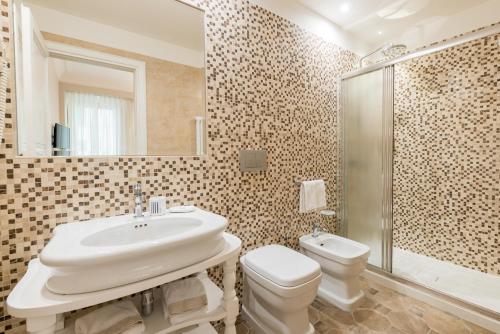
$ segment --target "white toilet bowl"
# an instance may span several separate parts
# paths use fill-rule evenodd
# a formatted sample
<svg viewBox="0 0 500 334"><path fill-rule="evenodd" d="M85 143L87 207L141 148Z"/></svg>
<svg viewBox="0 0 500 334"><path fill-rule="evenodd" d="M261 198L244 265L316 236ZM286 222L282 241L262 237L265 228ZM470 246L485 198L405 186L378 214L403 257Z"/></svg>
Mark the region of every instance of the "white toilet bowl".
<svg viewBox="0 0 500 334"><path fill-rule="evenodd" d="M319 296L329 302L346 311L353 311L362 301L364 295L359 286L359 276L366 266L370 251L369 247L358 242L328 233L322 233L317 237L313 237L311 234L300 237L299 241L302 252L319 263L323 273L322 280L318 292Z"/></svg>
<svg viewBox="0 0 500 334"><path fill-rule="evenodd" d="M314 334L314 329L309 321L308 312L308 307L315 299L321 279L321 270L319 264L313 260L291 249L278 245L268 245L249 252L240 259L244 275L243 315L251 324L257 333L272 334Z"/></svg>

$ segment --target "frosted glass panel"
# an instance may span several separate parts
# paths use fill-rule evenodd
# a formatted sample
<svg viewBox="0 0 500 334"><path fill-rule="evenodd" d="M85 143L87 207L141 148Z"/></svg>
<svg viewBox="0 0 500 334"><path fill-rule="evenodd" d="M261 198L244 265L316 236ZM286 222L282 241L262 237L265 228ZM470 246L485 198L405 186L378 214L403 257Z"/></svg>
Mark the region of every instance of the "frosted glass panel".
<svg viewBox="0 0 500 334"><path fill-rule="evenodd" d="M371 248L369 263L378 267L382 267L382 217L383 179L382 160L383 138L382 134L383 124L383 70L379 70L345 80L344 85L344 97L345 183L345 221L347 225L347 237L365 244Z"/></svg>

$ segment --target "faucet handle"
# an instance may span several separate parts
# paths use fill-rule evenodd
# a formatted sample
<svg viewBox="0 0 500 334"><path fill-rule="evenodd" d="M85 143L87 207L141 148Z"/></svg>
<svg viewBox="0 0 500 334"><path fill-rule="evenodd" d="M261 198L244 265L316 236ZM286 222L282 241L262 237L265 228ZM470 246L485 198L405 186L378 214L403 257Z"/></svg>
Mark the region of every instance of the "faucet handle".
<svg viewBox="0 0 500 334"><path fill-rule="evenodd" d="M133 185L133 189L134 195L138 196L142 194L142 188L141 183L137 183Z"/></svg>

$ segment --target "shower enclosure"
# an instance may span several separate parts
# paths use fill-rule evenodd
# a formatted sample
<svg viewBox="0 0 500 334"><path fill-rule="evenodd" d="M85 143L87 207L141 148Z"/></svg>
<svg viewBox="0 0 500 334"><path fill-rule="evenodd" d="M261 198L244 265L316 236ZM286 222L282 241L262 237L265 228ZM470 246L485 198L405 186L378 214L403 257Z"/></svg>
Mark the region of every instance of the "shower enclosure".
<svg viewBox="0 0 500 334"><path fill-rule="evenodd" d="M498 78L500 74L500 24L465 36L354 71L343 76L340 83L339 142L338 208L341 232L344 236L371 246L369 268L406 280L466 304L473 309L496 319L500 319L500 247L498 243L500 232L499 214L500 148L498 133L500 121Z"/></svg>
<svg viewBox="0 0 500 334"><path fill-rule="evenodd" d="M343 80L341 86L343 99L342 104L344 112L341 116L343 121L344 165L343 163L344 187L342 215L345 223L347 237L370 246L371 252L367 263L391 272L391 266L392 225L391 214L392 198L391 194L392 172L392 125L393 99L392 95L393 67L388 66L367 73Z"/></svg>

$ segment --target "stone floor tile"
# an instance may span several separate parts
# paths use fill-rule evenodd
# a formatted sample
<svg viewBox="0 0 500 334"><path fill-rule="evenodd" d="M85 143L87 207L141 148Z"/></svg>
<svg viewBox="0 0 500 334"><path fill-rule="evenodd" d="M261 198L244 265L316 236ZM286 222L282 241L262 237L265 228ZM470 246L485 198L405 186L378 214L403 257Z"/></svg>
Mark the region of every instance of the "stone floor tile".
<svg viewBox="0 0 500 334"><path fill-rule="evenodd" d="M345 331L347 330L344 329L334 328L329 330L328 331L324 333L327 334L351 334Z"/></svg>
<svg viewBox="0 0 500 334"><path fill-rule="evenodd" d="M245 322L241 322L236 325L236 333L239 334L250 334L250 329L246 324Z"/></svg>
<svg viewBox="0 0 500 334"><path fill-rule="evenodd" d="M490 331L479 326L464 320L462 320L462 321L467 328L468 328L471 333L472 334L495 334L494 332Z"/></svg>
<svg viewBox="0 0 500 334"><path fill-rule="evenodd" d="M406 309L411 313L419 317L422 317L425 312L428 311L428 308L424 308L419 305L413 304L409 304Z"/></svg>
<svg viewBox="0 0 500 334"><path fill-rule="evenodd" d="M366 290L369 286L368 281L366 279L362 278L360 278L360 287L361 289Z"/></svg>
<svg viewBox="0 0 500 334"><path fill-rule="evenodd" d="M320 320L320 315L319 311L315 308L311 306L309 306L308 310L309 316L309 320L313 325Z"/></svg>
<svg viewBox="0 0 500 334"><path fill-rule="evenodd" d="M342 333L349 334L379 334L382 332L373 331L362 325L357 325L344 329Z"/></svg>
<svg viewBox="0 0 500 334"><path fill-rule="evenodd" d="M377 304L373 309L378 312L382 314L387 314L392 311L390 310L392 309L390 309L386 307L381 304Z"/></svg>
<svg viewBox="0 0 500 334"><path fill-rule="evenodd" d="M406 309L406 305L405 300L401 294L394 292L380 291L378 295L377 293L376 299L379 303L393 311L400 311L404 309Z"/></svg>
<svg viewBox="0 0 500 334"><path fill-rule="evenodd" d="M353 316L356 323L361 324L365 326L371 330L378 331L387 331L391 326L389 320L384 316L377 312L370 310L361 309L353 311Z"/></svg>
<svg viewBox="0 0 500 334"><path fill-rule="evenodd" d="M329 317L322 317L321 319L317 321L314 325L315 330L317 334L325 334L334 329L339 330L340 330L339 326L332 321Z"/></svg>
<svg viewBox="0 0 500 334"><path fill-rule="evenodd" d="M311 306L320 311L328 307L332 307L327 302L319 298L316 298L313 302Z"/></svg>
<svg viewBox="0 0 500 334"><path fill-rule="evenodd" d="M333 307L329 307L320 312L324 317L328 317L333 321L336 323L346 326L350 326L355 325L355 322L352 313L343 311L337 308Z"/></svg>
<svg viewBox="0 0 500 334"><path fill-rule="evenodd" d="M386 315L392 326L406 333L411 334L426 334L430 329L426 323L418 316L411 313L405 312L397 312L393 311Z"/></svg>
<svg viewBox="0 0 500 334"><path fill-rule="evenodd" d="M387 332L387 334L407 334L407 333L402 331L397 328L393 327L391 327Z"/></svg>
<svg viewBox="0 0 500 334"><path fill-rule="evenodd" d="M469 334L470 332L462 320L439 310L434 309L426 312L425 313L422 318L429 327L436 332L440 334Z"/></svg>
<svg viewBox="0 0 500 334"><path fill-rule="evenodd" d="M359 308L374 309L377 304L373 299L365 297L363 301L358 307Z"/></svg>

